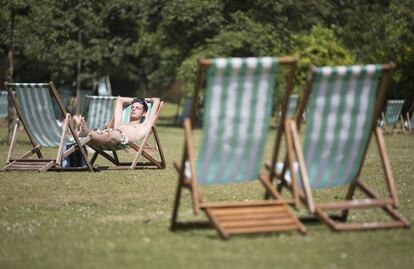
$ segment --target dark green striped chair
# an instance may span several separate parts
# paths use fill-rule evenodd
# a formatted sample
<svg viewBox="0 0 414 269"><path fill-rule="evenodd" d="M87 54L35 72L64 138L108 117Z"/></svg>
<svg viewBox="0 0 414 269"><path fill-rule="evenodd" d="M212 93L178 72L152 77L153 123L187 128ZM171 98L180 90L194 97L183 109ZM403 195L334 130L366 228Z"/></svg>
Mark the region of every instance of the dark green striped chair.
<svg viewBox="0 0 414 269"><path fill-rule="evenodd" d="M401 132L403 127L402 109L405 102L404 100L388 100L386 103L385 109L385 113L382 113L383 127L385 133L393 133L394 131ZM400 126L396 125L400 124Z"/></svg>
<svg viewBox="0 0 414 269"><path fill-rule="evenodd" d="M0 118L4 118L8 116L8 95L7 91L0 91Z"/></svg>
<svg viewBox="0 0 414 269"><path fill-rule="evenodd" d="M178 113L176 117L176 122L180 125L182 125L185 118L186 118L190 115L190 111L192 106L192 96L187 96L182 99L184 100L182 105L181 112L178 116Z"/></svg>
<svg viewBox="0 0 414 269"><path fill-rule="evenodd" d="M94 171L82 146L88 142L88 137L80 141L71 125L69 124L71 116L67 113L63 104L53 83L6 83L5 84L10 95L15 91L15 96L12 95L13 104L16 109L18 118L14 129L7 159L7 164L1 171L24 170L33 170L41 172L49 170L63 169L62 164L62 160L76 150L80 150L89 171ZM19 121L22 123L33 147L29 151L17 158L11 158L15 145ZM57 147L56 158L44 158L41 149L43 147ZM57 102L61 113L66 116L63 122L58 122L53 108L53 101ZM37 158L30 158L36 153Z"/></svg>
<svg viewBox="0 0 414 269"><path fill-rule="evenodd" d="M277 232L295 230L304 233L306 229L293 214L287 204L274 189L270 182L269 175L260 172L269 128L277 72L283 67L289 69L289 80L287 84L287 97L291 89L296 59L289 57L282 58L265 57L261 58L223 58L200 61L199 66L193 100L197 99L205 78L206 82L206 94L201 145L198 154L194 155L192 140L192 129L193 124L190 119L194 119L196 107L192 106L190 117L184 121L185 143L185 149L182 161L173 163L179 174L178 186L172 215L171 230L192 226L192 223L177 221L178 210L182 188L190 189L195 215L202 209L222 238L227 238L231 235L250 233ZM199 185L223 184L247 182L258 179L263 183L268 193L272 195L273 199L244 202L207 202L202 199ZM287 107L287 99L282 103Z"/></svg>
<svg viewBox="0 0 414 269"><path fill-rule="evenodd" d="M94 96L86 95L85 105L86 103L88 108L86 113L84 113L88 124L88 129L96 129L94 128L104 129L108 125L111 120L113 115L114 105L116 97L110 96Z"/></svg>
<svg viewBox="0 0 414 269"><path fill-rule="evenodd" d="M376 120L381 112L381 105L385 97L394 69L394 65L358 65L360 66L313 67L303 101L300 105L298 115L302 114L306 105L308 119L303 141L299 138L300 120L298 116L295 120L290 119L286 120L284 132L288 148L288 152L284 163L275 164L275 160L267 164L267 168L274 167L277 175L282 181L279 190L286 186L292 191L294 196L303 201L312 215L323 221L334 231L402 227L409 227L408 223L396 210L399 203L382 133L380 128L376 126ZM383 198L369 188L367 184L360 178L360 174L371 138L375 134L384 171L388 195ZM350 209L367 209L378 208L385 212L389 219L383 222L379 221L352 223L345 223ZM336 187L349 186L344 201L324 202L316 202L313 198L313 190ZM364 199L355 199L354 193L357 188L368 197ZM342 214L332 216L327 213L336 211ZM377 185L379 183L369 182Z"/></svg>
<svg viewBox="0 0 414 269"><path fill-rule="evenodd" d="M90 147L95 151L91 159L91 163L95 164L97 158L101 156L110 161L114 165L108 166L99 166L99 170L111 170L153 168L163 169L166 167L165 158L162 149L156 126L156 122L158 118L163 103L162 101L158 110L159 111L152 111L152 104L147 102L148 108L147 113L155 113L153 120L145 138L140 141L129 141L128 144L121 144L114 146L104 146L100 147L94 146ZM88 107L87 120L89 129L100 128L98 129L111 128L112 126L113 114L116 97L108 96L87 96ZM120 149L135 154L131 161L121 161L117 153ZM123 109L122 118L123 124L129 124L131 107L129 104ZM147 117L143 117L142 123L146 121ZM143 161L139 161L139 158L143 158Z"/></svg>

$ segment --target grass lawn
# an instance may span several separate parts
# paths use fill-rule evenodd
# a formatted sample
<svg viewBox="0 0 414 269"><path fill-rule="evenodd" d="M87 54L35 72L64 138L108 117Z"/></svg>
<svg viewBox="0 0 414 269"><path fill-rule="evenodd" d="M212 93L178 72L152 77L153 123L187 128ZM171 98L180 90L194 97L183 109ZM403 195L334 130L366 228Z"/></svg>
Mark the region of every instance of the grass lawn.
<svg viewBox="0 0 414 269"><path fill-rule="evenodd" d="M108 171L98 173L78 172L50 172L44 173L22 172L0 173L0 268L221 268L414 268L414 229L400 229L360 232L333 233L324 224L307 225L309 233L305 236L295 232L290 233L242 236L235 236L223 242L214 229L198 229L173 232L168 231L177 177L171 161L181 159L183 140L183 130L171 124L175 106L166 104L159 121L159 132L167 161L167 168L163 170ZM414 135L387 135L385 139L401 203L400 211L410 222L414 224ZM260 199L264 191L258 182L235 185L204 187L202 191L208 201ZM362 174L368 184L379 192L384 189L382 169L376 146L371 144ZM205 219L204 215L193 217L189 194L185 192L179 217L183 220ZM344 187L316 193L318 199L340 199L345 193ZM358 211L349 216L351 221L382 218L379 211L365 213ZM0 164L4 166L8 148L4 140L0 145ZM22 153L29 146L23 131L18 139L19 149ZM3 123L0 132L0 138L4 138L7 131ZM269 135L269 145L274 135L274 128ZM266 154L269 158L271 150L269 146ZM195 130L196 142L200 132ZM305 210L300 210L297 214L303 214ZM50 154L54 150L46 149Z"/></svg>

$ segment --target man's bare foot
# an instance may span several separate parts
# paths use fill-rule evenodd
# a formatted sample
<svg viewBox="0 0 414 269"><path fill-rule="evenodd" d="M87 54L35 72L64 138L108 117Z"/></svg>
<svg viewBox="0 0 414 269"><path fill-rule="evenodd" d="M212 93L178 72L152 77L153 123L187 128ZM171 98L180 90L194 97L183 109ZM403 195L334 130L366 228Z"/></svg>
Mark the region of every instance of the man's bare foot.
<svg viewBox="0 0 414 269"><path fill-rule="evenodd" d="M80 123L80 127L79 136L87 136L89 131L87 127L86 128L86 124L84 119L82 116Z"/></svg>

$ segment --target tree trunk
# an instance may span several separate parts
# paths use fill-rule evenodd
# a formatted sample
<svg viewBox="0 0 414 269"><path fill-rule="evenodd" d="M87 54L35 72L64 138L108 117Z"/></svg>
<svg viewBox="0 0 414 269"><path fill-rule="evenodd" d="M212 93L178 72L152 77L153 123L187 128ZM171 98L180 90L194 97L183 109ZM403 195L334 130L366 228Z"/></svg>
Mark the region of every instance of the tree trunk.
<svg viewBox="0 0 414 269"><path fill-rule="evenodd" d="M81 86L80 88L81 79L80 81L81 67L81 53L82 52L78 51L77 62L77 66L76 85L76 100L77 98L76 107L76 114L79 115L80 113L80 104L81 102L80 97L81 99L80 91ZM80 29L78 32L78 42L81 47L82 37Z"/></svg>
<svg viewBox="0 0 414 269"><path fill-rule="evenodd" d="M14 36L15 26L15 14L13 10L11 10L11 15L10 13L11 19L9 40L8 57L8 64L9 64L7 77L7 81L11 83L13 82L13 74L14 70L13 61ZM9 96L8 99L8 135L7 140L9 145L11 142L12 135L14 122L15 120L15 111L12 102L11 96Z"/></svg>

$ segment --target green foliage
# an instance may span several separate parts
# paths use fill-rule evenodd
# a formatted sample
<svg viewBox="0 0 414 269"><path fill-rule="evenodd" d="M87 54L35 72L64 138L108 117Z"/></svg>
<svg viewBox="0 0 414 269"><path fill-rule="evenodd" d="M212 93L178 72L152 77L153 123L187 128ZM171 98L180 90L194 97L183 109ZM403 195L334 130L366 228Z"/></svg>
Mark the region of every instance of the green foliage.
<svg viewBox="0 0 414 269"><path fill-rule="evenodd" d="M311 65L321 66L332 65L344 65L356 63L355 59L351 51L337 41L338 39L333 29L329 29L319 25L317 25L312 27L311 32L306 35L294 35L293 37L296 42L295 46L295 50L299 58L299 69L297 77L298 81L297 86L301 88L304 84L306 77L306 75Z"/></svg>
<svg viewBox="0 0 414 269"><path fill-rule="evenodd" d="M76 64L80 59L82 88L88 87L102 75L110 75L115 87L115 93L134 95L137 90L159 95L176 79L187 81L185 92L190 92L194 81L197 59L208 57L253 56L299 54L300 60L299 86L310 64L380 63L394 61L397 65L392 97L407 99L407 104L414 99L414 68L413 46L414 42L414 6L410 0L373 1L311 0L306 1L280 0L235 1L231 0L143 0L139 1L123 0L0 0L0 45L3 51L0 63L2 74L6 72L7 52L12 44L10 38L11 18L14 17L14 55L15 81L42 81L50 79L70 83L76 79Z"/></svg>

